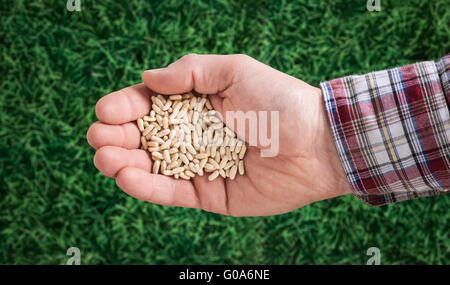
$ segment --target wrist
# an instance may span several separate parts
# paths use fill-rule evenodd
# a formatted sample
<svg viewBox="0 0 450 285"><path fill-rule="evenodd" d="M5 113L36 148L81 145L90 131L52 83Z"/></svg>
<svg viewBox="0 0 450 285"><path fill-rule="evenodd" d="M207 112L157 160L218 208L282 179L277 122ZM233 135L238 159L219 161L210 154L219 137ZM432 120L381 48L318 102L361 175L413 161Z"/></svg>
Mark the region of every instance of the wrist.
<svg viewBox="0 0 450 285"><path fill-rule="evenodd" d="M322 89L314 87L317 93L320 98L320 106L322 121L322 128L324 147L324 152L326 156L330 166L331 175L334 186L328 186L327 193L327 198L331 198L349 194L353 193L352 192L352 187L349 182L346 175L340 158L337 150L335 141L331 131L332 130L325 106L323 98Z"/></svg>

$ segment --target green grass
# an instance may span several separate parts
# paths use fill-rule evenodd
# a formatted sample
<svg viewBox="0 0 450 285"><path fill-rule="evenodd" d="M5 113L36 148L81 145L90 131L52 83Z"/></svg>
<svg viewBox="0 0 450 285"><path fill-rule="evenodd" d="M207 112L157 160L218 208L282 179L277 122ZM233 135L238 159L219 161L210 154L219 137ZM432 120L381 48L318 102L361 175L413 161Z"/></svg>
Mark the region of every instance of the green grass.
<svg viewBox="0 0 450 285"><path fill-rule="evenodd" d="M315 85L321 81L350 74L361 73L426 60L436 60L450 50L450 4L448 0L422 1L382 1L382 12L368 13L365 1L267 1L149 1L81 1L82 12L68 13L65 1L1 1L0 6L2 26L0 32L1 74L0 125L0 264L63 264L67 261L66 250L73 246L80 247L83 264L366 264L366 250L373 246L380 247L383 264L450 264L449 212L450 198L447 194L373 209L351 196L316 203L285 215L255 218L225 217L197 210L163 207L136 200L121 192L113 180L99 175L92 162L94 151L86 142L85 133L95 118L94 105L101 96L139 81L143 70L167 65L186 53L245 53L280 70Z"/></svg>

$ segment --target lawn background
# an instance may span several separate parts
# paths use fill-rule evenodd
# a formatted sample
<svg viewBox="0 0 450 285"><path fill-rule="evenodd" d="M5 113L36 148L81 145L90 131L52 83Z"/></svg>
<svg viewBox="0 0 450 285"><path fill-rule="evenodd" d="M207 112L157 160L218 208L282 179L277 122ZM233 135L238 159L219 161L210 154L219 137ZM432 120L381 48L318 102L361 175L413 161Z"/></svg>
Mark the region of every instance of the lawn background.
<svg viewBox="0 0 450 285"><path fill-rule="evenodd" d="M366 11L366 1L176 1L93 1L81 0L81 12L67 12L66 1L0 1L0 8L2 26L0 32L1 74L0 121L0 264L63 264L67 261L66 250L73 245L81 249L81 264L366 264L368 247L380 247L382 264L450 264L449 218L450 196L445 195L374 208L368 206L351 196L315 203L287 214L269 217L233 218L191 209L162 207L133 199L120 191L114 181L97 172L92 162L94 151L87 144L85 134L90 124L96 120L94 107L97 100L110 92L139 82L143 70L167 65L187 53L245 53L282 71L315 85L324 80L427 60L436 60L450 51L450 0L420 1L381 1L382 12Z"/></svg>

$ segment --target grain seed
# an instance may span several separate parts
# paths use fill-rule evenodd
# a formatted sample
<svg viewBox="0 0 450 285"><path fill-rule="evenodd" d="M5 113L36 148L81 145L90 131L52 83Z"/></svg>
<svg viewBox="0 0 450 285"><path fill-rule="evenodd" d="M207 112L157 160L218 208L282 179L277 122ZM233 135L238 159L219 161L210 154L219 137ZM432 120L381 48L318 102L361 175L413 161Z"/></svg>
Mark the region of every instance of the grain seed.
<svg viewBox="0 0 450 285"><path fill-rule="evenodd" d="M161 162L160 160L156 160L153 165L153 172L154 174L158 174Z"/></svg>
<svg viewBox="0 0 450 285"><path fill-rule="evenodd" d="M217 178L219 174L219 171L218 170L214 171L211 175L208 176L208 180L211 181Z"/></svg>
<svg viewBox="0 0 450 285"><path fill-rule="evenodd" d="M240 160L238 166L239 173L240 175L244 175L245 172L244 167L244 161L242 160Z"/></svg>
<svg viewBox="0 0 450 285"><path fill-rule="evenodd" d="M232 180L235 178L238 168L236 165L233 165L233 168L232 166L230 170L230 174L229 178Z"/></svg>
<svg viewBox="0 0 450 285"><path fill-rule="evenodd" d="M142 119L138 119L137 122L138 127L141 132L144 130L144 126L143 121Z"/></svg>
<svg viewBox="0 0 450 285"><path fill-rule="evenodd" d="M171 160L170 155L167 149L166 148L163 152L164 159L169 165L171 162Z"/></svg>

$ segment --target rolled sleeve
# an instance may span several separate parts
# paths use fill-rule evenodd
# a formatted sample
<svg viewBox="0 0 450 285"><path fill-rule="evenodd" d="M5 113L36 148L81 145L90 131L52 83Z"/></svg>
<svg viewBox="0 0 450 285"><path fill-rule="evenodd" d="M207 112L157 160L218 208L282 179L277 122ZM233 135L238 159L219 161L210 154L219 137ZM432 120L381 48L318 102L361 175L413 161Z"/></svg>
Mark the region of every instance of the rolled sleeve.
<svg viewBox="0 0 450 285"><path fill-rule="evenodd" d="M450 189L450 160L449 156L450 142L449 94L450 88L449 73L450 53L436 63L432 61L422 62L401 67L359 75L349 76L321 83L327 113L332 133L342 163L355 196L367 203L374 206L445 193Z"/></svg>

